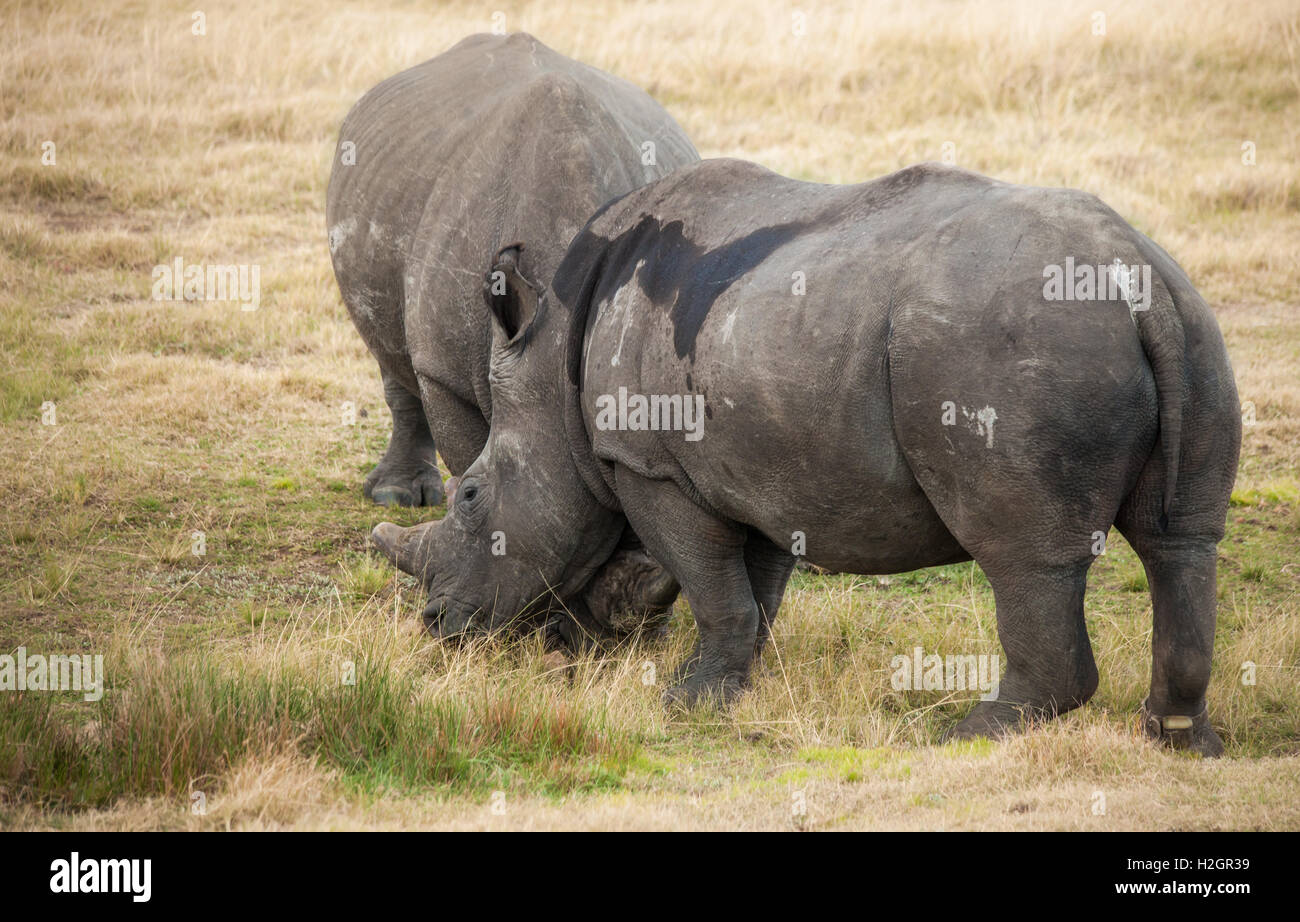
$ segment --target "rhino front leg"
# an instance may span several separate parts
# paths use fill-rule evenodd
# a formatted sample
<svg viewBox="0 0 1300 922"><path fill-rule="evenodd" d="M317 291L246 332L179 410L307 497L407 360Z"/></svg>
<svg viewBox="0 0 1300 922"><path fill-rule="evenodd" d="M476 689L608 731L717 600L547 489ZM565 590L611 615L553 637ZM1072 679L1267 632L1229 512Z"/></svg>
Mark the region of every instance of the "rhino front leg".
<svg viewBox="0 0 1300 922"><path fill-rule="evenodd" d="M697 625L698 640L693 654L677 669L673 685L664 695L666 705L688 707L705 698L725 705L747 684L759 633L760 613L750 582L745 553L747 528L718 518L695 504L671 481L651 481L619 467L616 474L616 489L628 519L650 553L680 582Z"/></svg>
<svg viewBox="0 0 1300 922"><path fill-rule="evenodd" d="M436 506L443 501L443 489L437 463L436 449L420 399L405 388L390 374L382 370L385 398L392 415L393 429L389 444L383 458L366 479L363 490L365 496L380 505L419 506Z"/></svg>

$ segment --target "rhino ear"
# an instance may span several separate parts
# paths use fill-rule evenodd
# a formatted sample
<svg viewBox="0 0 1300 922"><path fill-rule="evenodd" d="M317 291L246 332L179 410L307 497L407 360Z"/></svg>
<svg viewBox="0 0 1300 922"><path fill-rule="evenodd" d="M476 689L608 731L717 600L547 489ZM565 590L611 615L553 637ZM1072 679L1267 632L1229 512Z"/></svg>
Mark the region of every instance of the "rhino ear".
<svg viewBox="0 0 1300 922"><path fill-rule="evenodd" d="M503 248L497 254L492 268L485 279L484 288L485 301L505 336L507 342L512 341L532 323L537 313L540 297L539 287L520 272L520 260L523 244L516 243Z"/></svg>

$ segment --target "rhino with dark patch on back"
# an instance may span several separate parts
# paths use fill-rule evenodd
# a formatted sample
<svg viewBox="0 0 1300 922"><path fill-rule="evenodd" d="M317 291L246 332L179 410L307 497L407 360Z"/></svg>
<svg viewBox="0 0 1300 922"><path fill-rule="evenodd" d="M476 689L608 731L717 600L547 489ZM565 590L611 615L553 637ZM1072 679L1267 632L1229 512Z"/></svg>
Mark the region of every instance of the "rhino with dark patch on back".
<svg viewBox="0 0 1300 922"><path fill-rule="evenodd" d="M506 295L485 295L494 320L492 425L485 449L465 473L455 504L424 545L433 573L424 620L444 634L487 627L525 607L542 584L564 585L588 568L626 516L649 550L681 583L698 627L697 647L679 670L667 700L728 699L743 687L768 636L797 554L836 571L891 573L974 559L992 584L1006 668L995 699L980 701L955 729L956 736L998 735L1085 704L1099 681L1084 616L1086 576L1112 524L1128 539L1146 568L1153 602L1152 675L1142 723L1153 737L1211 756L1223 750L1206 708L1216 616L1216 546L1222 536L1240 445L1239 403L1227 352L1212 311L1173 259L1094 196L1070 190L1023 187L936 165L920 165L858 186L796 182L750 163L718 159L687 167L608 206L577 236L547 289L527 277L509 248L495 267L510 280ZM499 530L511 535L510 555L484 554L480 535ZM566 349L534 348L560 337Z"/></svg>
<svg viewBox="0 0 1300 922"><path fill-rule="evenodd" d="M627 82L558 54L527 34L474 35L446 52L378 84L353 107L342 125L327 194L328 245L342 297L357 328L379 365L394 427L386 453L365 481L364 494L380 504L436 506L444 498L436 452L454 476L462 473L484 447L493 411L489 383L490 321L482 306L482 279L501 246L526 239L520 265L532 276L549 279L575 233L608 200L698 160L698 154L670 115L642 91ZM677 592L629 532L610 544L612 569L587 596L565 600L594 630L630 613L662 616ZM376 544L398 565L413 570L405 551L379 535ZM560 348L557 340L536 348Z"/></svg>

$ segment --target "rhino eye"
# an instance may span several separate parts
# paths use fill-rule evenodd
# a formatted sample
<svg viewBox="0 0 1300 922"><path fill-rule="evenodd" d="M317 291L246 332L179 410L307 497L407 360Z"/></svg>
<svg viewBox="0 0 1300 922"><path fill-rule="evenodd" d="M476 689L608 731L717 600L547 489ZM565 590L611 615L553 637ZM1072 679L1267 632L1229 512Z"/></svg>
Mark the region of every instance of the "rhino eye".
<svg viewBox="0 0 1300 922"><path fill-rule="evenodd" d="M455 496L455 509L462 525L471 531L476 531L481 525L487 510L486 505L482 500L482 495L483 486L476 481L467 483L462 482Z"/></svg>

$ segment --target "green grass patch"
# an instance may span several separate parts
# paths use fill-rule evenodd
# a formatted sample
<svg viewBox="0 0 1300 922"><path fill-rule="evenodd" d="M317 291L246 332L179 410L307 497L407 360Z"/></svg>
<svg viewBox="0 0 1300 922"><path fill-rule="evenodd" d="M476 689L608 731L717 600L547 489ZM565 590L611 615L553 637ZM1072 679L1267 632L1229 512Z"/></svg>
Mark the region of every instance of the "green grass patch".
<svg viewBox="0 0 1300 922"><path fill-rule="evenodd" d="M109 675L128 673L97 702L69 701L73 694L26 692L0 695L0 798L71 809L108 806L122 796L186 798L190 790L211 789L229 769L245 757L292 747L338 772L349 786L368 792L427 789L479 794L495 789L520 788L558 794L615 787L637 758L637 741L613 729L598 708L493 685L444 695L421 693L414 676L383 662L321 663L309 668L277 665L264 668L219 665L209 658L190 656L174 659L143 660L106 669Z"/></svg>
<svg viewBox="0 0 1300 922"><path fill-rule="evenodd" d="M901 751L887 747L877 747L869 749L850 747L806 747L796 752L796 758L805 761L809 767L790 770L778 778L778 782L804 781L816 776L829 777L846 782L859 782L871 777L882 777L894 779L904 778L910 775L911 767Z"/></svg>
<svg viewBox="0 0 1300 922"><path fill-rule="evenodd" d="M1121 577L1120 584L1120 588L1126 592L1141 593L1149 592L1149 584L1147 576L1144 570L1139 569L1130 572Z"/></svg>
<svg viewBox="0 0 1300 922"><path fill-rule="evenodd" d="M1231 493L1230 502L1232 506L1257 506L1263 503L1272 504L1276 503L1293 504L1300 503L1300 483L1294 480L1279 480L1267 483L1262 486L1243 489L1236 489Z"/></svg>
<svg viewBox="0 0 1300 922"><path fill-rule="evenodd" d="M388 583L394 575L395 570L378 558L367 555L358 555L353 559L340 564L340 581L342 591L354 599L364 601L378 594Z"/></svg>

